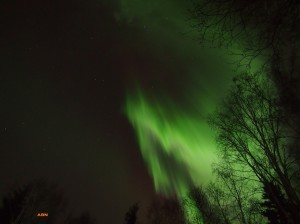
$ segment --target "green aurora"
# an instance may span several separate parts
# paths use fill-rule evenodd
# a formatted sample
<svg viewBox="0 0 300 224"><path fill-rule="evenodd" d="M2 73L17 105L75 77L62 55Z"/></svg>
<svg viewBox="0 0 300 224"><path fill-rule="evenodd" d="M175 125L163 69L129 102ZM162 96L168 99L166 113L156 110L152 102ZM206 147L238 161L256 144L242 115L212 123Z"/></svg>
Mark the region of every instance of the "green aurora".
<svg viewBox="0 0 300 224"><path fill-rule="evenodd" d="M120 0L120 10L114 14L117 22L125 22L130 26L143 32L145 38L156 47L150 50L147 54L165 55L161 51L165 50L172 51L185 66L184 75L172 74L172 81L181 84L177 87L178 95L168 92L168 86L159 86L155 91L140 85L128 90L124 106L124 112L134 128L143 158L153 179L154 185L157 192L166 195L176 195L179 199L186 198L188 192L192 186L204 185L212 179L211 164L217 160L216 151L217 145L214 139L214 134L206 121L207 115L211 114L225 94L232 76L228 68L216 60L217 56L224 56L224 52L208 50L201 47L196 43L197 32L191 32L191 27L187 20L188 16L186 12L189 6L185 1L158 0L150 1L138 1ZM191 200L186 204L182 203L187 223L194 223L195 217L199 212ZM231 56L225 56L228 61L236 60ZM157 50L158 44L162 47ZM195 219L201 220L201 216ZM172 66L181 66L176 64ZM189 33L189 35L182 34Z"/></svg>
<svg viewBox="0 0 300 224"><path fill-rule="evenodd" d="M210 131L205 122L201 120L184 113L171 102L166 102L163 104L151 102L145 96L142 92L138 91L134 97L127 97L125 111L130 121L135 129L143 157L153 178L156 191L165 195L175 195L181 199L186 197L188 192L192 186L202 184L210 180L211 175L210 166L215 159L215 146L211 140ZM199 213L190 198L185 200L190 200L188 204L183 205L184 212L188 223L196 223L191 221L195 219L195 215L199 216Z"/></svg>
<svg viewBox="0 0 300 224"><path fill-rule="evenodd" d="M170 82L181 83L175 87L176 94L168 92L168 86L159 86L154 90L145 90L143 85L128 90L124 108L124 112L133 126L135 130L143 158L153 179L154 185L157 192L166 195L175 195L180 199L185 198L190 202L182 204L187 223L195 223L195 218L202 224L200 213L192 201L186 197L189 190L192 186L207 183L212 177L211 164L216 158L215 154L216 146L213 133L206 123L206 116L214 110L218 101L226 89L226 85L230 76L224 66L216 66L217 61L212 61L207 51L200 47L195 40L197 36L195 32L190 33L190 25L187 21L186 9L190 6L183 1L156 0L152 1L138 1L120 0L120 11L115 13L116 20L142 32L144 38L154 46L147 54L158 55L168 57L168 52L172 52L184 67L183 74L165 74L172 77ZM135 74L139 77L144 74Z"/></svg>
<svg viewBox="0 0 300 224"><path fill-rule="evenodd" d="M128 96L126 102L125 111L129 119L136 131L142 154L147 164L154 181L155 187L158 192L168 195L168 194L185 195L191 186L207 182L211 176L210 165L215 159L215 145L212 138L210 129L203 120L185 113L181 108L176 108L175 102L166 102L166 98L163 102L151 102L140 90L135 93L133 97Z"/></svg>

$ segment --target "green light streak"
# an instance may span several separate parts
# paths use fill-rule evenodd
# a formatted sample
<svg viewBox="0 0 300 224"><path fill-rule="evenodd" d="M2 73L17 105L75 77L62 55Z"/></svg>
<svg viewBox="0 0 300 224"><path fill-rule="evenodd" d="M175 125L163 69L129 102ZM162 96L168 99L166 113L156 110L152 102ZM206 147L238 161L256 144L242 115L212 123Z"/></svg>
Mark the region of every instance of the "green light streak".
<svg viewBox="0 0 300 224"><path fill-rule="evenodd" d="M181 108L177 108L171 101L164 98L164 100L154 100L150 101L140 90L133 95L128 94L125 106L125 112L129 120L135 129L141 152L150 173L153 178L154 184L156 191L165 195L175 195L179 198L184 198L193 185L204 184L210 180L211 176L211 163L216 160L215 153L215 145L211 135L211 131L203 119L198 119L192 115L183 112ZM188 221L197 214L201 214L192 202L182 206L186 216L187 223L195 223Z"/></svg>

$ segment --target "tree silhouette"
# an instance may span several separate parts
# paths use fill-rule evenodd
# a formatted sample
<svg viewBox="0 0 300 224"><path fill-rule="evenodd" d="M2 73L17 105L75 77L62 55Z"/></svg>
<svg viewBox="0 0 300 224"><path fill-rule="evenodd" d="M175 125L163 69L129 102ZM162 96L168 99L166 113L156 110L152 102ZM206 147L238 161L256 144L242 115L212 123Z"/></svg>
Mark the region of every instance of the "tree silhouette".
<svg viewBox="0 0 300 224"><path fill-rule="evenodd" d="M5 196L2 201L2 206L0 210L0 217L1 223L13 223L16 218L17 220L18 215L21 213L23 204L24 204L26 198L26 194L27 196L29 192L29 188L28 186L24 187L25 188L15 190L12 194Z"/></svg>
<svg viewBox="0 0 300 224"><path fill-rule="evenodd" d="M291 77L295 75L297 52L299 41L300 16L299 11L299 3L294 0L287 0L283 1L275 0L255 0L251 1L243 0L193 0L194 5L191 10L191 14L194 21L194 26L200 34L199 38L201 42L210 42L215 43L219 46L222 45L231 46L239 43L243 50L238 54L239 58L239 65L245 65L250 66L254 58L264 55L267 56L267 61L271 63L273 68L287 77Z"/></svg>
<svg viewBox="0 0 300 224"><path fill-rule="evenodd" d="M231 223L231 217L233 213L234 213L232 208L233 203L229 198L224 189L220 188L225 186L219 184L218 186L214 183L210 183L210 185L206 187L206 191L209 199L214 206L215 213L219 214L220 223L228 224Z"/></svg>
<svg viewBox="0 0 300 224"><path fill-rule="evenodd" d="M57 190L55 186L49 185L43 181L39 180L26 185L23 187L14 191L3 198L2 205L0 212L0 217L1 223L6 224L22 223L26 224L45 223L49 224L54 223L62 223L66 216L66 203L63 198L63 195ZM48 213L48 217L38 217L38 213Z"/></svg>
<svg viewBox="0 0 300 224"><path fill-rule="evenodd" d="M168 198L162 197L158 196L158 197L154 199L148 210L148 214L147 219L148 217L148 222L146 223L153 224L184 224L185 222L184 214L181 206L180 203L177 198L172 198L174 197Z"/></svg>
<svg viewBox="0 0 300 224"><path fill-rule="evenodd" d="M218 141L222 150L223 156L229 164L237 164L240 168L250 169L261 183L274 182L283 190L291 204L299 211L300 206L299 199L299 192L293 183L293 177L299 172L299 168L287 149L291 138L289 130L284 122L285 118L279 103L278 95L272 81L261 74L244 74L235 78L233 86L228 97L221 108L209 122L214 126L218 132Z"/></svg>
<svg viewBox="0 0 300 224"><path fill-rule="evenodd" d="M259 211L261 205L267 206L265 215L272 221L297 223L299 219L300 203L299 198L300 190L300 175L299 171L300 161L299 145L300 137L300 66L299 62L300 38L300 5L298 0L273 1L269 0L256 0L252 1L242 0L194 0L194 5L191 13L194 28L199 32L199 39L202 44L227 48L231 54L235 56L237 69L247 72L234 80L235 84L220 110L210 123L216 128L219 134L218 140L222 149L221 158L229 163L235 165L235 169L239 170L238 175L245 179L247 173L252 173L264 188L264 197L268 198L264 204L259 205L255 201L250 208ZM224 189L213 188L221 198ZM224 208L224 203L215 196L214 200ZM254 65L254 59L259 59L263 66ZM239 177L235 177L231 180L237 181ZM259 72L253 73L253 67Z"/></svg>
<svg viewBox="0 0 300 224"><path fill-rule="evenodd" d="M0 223L3 224L95 224L94 220L86 213L74 218L69 213L67 209L67 205L66 201L61 193L56 186L50 184L42 180L36 180L26 185L11 192L5 196L2 200L2 205L0 208ZM47 214L47 216L38 216L43 214Z"/></svg>
<svg viewBox="0 0 300 224"><path fill-rule="evenodd" d="M279 186L272 183L265 183L264 186L264 191L263 196L264 202L261 204L266 208L263 214L263 215L267 217L269 221L270 224L286 223L289 218L286 216L289 215L285 212L283 212L284 210L279 208L279 206L283 206L286 207L288 203L283 194Z"/></svg>
<svg viewBox="0 0 300 224"><path fill-rule="evenodd" d="M198 215L202 217L204 223L216 224L221 223L221 219L219 214L216 212L216 208L211 204L205 192L199 187L194 187L196 188L191 189L188 196L194 203L200 213L201 214Z"/></svg>
<svg viewBox="0 0 300 224"><path fill-rule="evenodd" d="M199 33L199 39L201 43L216 46L226 46L230 53L236 60L237 69L241 68L250 72L252 68L259 68L258 63L253 63L256 58L263 64L261 68L268 69L268 74L274 82L278 90L280 103L286 116L286 124L290 125L297 137L292 140L289 149L299 166L300 164L300 155L298 147L300 139L300 65L300 12L299 14L300 5L298 0L255 0L251 1L243 0L193 0L193 6L191 12L192 25Z"/></svg>
<svg viewBox="0 0 300 224"><path fill-rule="evenodd" d="M299 221L300 220L299 213L297 215L297 208L294 207L286 198L279 186L271 182L267 182L269 183L264 183L263 191L263 199L262 206L266 209L261 213L268 218L270 224L293 223L298 220Z"/></svg>
<svg viewBox="0 0 300 224"><path fill-rule="evenodd" d="M224 161L213 164L213 168L215 179L207 186L203 190L211 206L216 213L220 215L217 216L219 223L263 223L265 219L261 214L262 207L260 204L260 192L261 188L251 169L241 169L241 167L235 167L227 161L223 160Z"/></svg>
<svg viewBox="0 0 300 224"><path fill-rule="evenodd" d="M137 203L133 205L125 215L124 224L136 224L137 220L137 213L139 208Z"/></svg>

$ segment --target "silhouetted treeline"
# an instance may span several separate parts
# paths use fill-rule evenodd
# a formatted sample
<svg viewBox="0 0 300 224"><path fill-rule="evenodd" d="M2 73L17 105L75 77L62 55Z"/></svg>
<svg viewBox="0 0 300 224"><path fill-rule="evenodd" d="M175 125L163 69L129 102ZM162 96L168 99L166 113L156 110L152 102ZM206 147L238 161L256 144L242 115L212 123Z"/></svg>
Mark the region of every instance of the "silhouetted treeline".
<svg viewBox="0 0 300 224"><path fill-rule="evenodd" d="M281 1L257 0L253 1L239 0L227 0L223 1L213 0L195 0L191 13L194 26L199 32L199 39L201 44L220 47L228 50L229 54L235 58L236 71L232 86L227 97L209 121L218 134L219 152L220 163L214 165L214 172L219 181L207 187L206 192L210 195L211 201L219 207L225 223L237 222L242 223L300 223L300 206L299 161L300 153L299 149L300 129L300 24L299 1L291 0ZM259 217L260 215L264 216L267 220Z"/></svg>
<svg viewBox="0 0 300 224"><path fill-rule="evenodd" d="M184 224L185 222L184 212L181 207L180 200L174 197L169 198L161 196L156 196L153 200L147 209L146 216L140 219L137 217L139 216L138 211L139 209L138 204L135 204L129 208L129 210L125 213L124 224L180 224Z"/></svg>
<svg viewBox="0 0 300 224"><path fill-rule="evenodd" d="M62 194L54 185L49 184L42 180L38 180L16 189L4 196L0 209L0 223L3 224L69 224L95 224L95 220L87 213L82 214L74 217L67 208L67 203Z"/></svg>

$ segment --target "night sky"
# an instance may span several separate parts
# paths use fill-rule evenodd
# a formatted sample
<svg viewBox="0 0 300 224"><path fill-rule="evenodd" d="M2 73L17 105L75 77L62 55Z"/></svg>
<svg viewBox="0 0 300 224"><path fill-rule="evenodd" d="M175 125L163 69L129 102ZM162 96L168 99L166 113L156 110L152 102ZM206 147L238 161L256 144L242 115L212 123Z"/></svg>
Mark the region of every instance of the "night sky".
<svg viewBox="0 0 300 224"><path fill-rule="evenodd" d="M188 20L188 5L186 1L156 0L152 1L122 0L113 2L108 0L70 1L5 0L0 2L0 48L0 86L1 112L0 121L0 180L0 197L14 188L38 178L42 178L58 184L63 190L75 212L88 211L102 223L121 223L125 213L131 205L138 201L145 207L152 199L155 193L153 182L141 155L134 130L123 111L126 95L137 85L153 98L167 99L181 111L193 116L197 114L202 119L207 113L212 111L219 99L223 96L230 77L224 67L219 69L213 51L206 51L200 47L196 39L198 33L193 31Z"/></svg>

